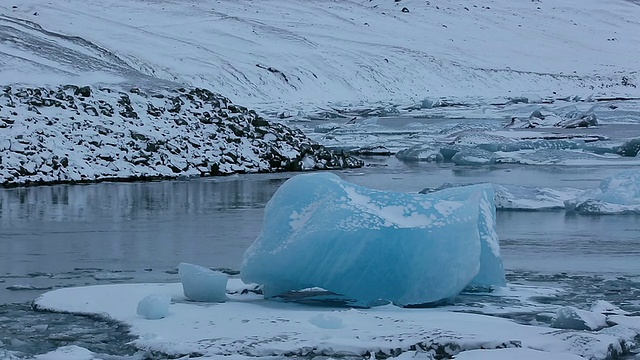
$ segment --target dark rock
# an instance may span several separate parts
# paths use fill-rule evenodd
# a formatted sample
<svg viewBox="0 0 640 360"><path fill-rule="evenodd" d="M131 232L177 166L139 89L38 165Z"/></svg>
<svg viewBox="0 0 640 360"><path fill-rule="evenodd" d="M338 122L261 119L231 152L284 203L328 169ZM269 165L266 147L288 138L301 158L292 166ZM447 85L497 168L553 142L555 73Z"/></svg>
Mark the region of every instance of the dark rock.
<svg viewBox="0 0 640 360"><path fill-rule="evenodd" d="M627 141L615 149L616 153L617 153L622 156L630 157L634 157L637 156L640 151L640 138L634 138L636 139L631 139Z"/></svg>

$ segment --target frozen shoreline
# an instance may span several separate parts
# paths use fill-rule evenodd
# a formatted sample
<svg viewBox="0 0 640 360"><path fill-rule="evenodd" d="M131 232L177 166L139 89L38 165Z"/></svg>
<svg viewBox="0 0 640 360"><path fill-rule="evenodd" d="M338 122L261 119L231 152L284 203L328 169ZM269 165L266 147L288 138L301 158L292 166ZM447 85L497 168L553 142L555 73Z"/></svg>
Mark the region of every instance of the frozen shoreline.
<svg viewBox="0 0 640 360"><path fill-rule="evenodd" d="M187 301L184 297L181 284L122 284L61 289L46 293L35 301L37 309L82 314L97 314L128 324L132 335L138 336L133 345L141 349L159 352L174 356L198 354L204 358L214 358L221 355L238 355L251 357L324 355L329 356L374 356L395 357L405 353L425 352L432 355L453 355L470 350L512 348L533 349L548 352L549 357L570 353L590 359L605 359L625 351L640 331L639 317L611 314L610 321L621 323L598 331L554 330L544 326L521 325L509 320L484 314L500 309L490 305L472 310L481 314L464 313L462 308L401 309L392 305L365 309L331 308L264 300L261 295L250 292L242 295L242 290L255 288L236 279L231 279L227 289L229 300L225 303L196 303ZM137 301L150 294L163 294L171 296L172 300L168 317L158 320L147 320L135 314ZM508 285L492 296L510 299L512 309L532 307L527 298L535 296L553 296L555 289ZM539 312L553 311L558 306L548 305ZM487 359L491 358L492 351L485 350Z"/></svg>

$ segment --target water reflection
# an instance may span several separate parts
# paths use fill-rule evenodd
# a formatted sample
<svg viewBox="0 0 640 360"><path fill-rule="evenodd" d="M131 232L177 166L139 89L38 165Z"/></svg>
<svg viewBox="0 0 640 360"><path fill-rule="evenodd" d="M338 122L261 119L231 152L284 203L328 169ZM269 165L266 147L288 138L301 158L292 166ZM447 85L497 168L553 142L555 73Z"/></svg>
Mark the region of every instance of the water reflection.
<svg viewBox="0 0 640 360"><path fill-rule="evenodd" d="M0 189L0 303L7 301L27 301L35 296L9 292L6 288L26 285L37 288L72 286L100 283L109 278L120 280L128 278L111 274L127 271L138 281L160 281L177 280L172 271L181 260L213 267L238 268L244 251L260 232L264 205L287 176L254 176L250 178L241 177L183 182L125 183L104 183L89 185L64 185L26 188ZM110 275L80 272L83 268L95 268Z"/></svg>
<svg viewBox="0 0 640 360"><path fill-rule="evenodd" d="M21 219L48 221L82 221L108 218L114 221L133 220L161 214L179 214L198 215L223 210L254 208L262 208L279 185L284 181L284 177L268 178L260 178L254 175L252 180L241 177L231 180L173 181L146 183L105 183L85 185L66 185L5 189L0 189L0 225Z"/></svg>

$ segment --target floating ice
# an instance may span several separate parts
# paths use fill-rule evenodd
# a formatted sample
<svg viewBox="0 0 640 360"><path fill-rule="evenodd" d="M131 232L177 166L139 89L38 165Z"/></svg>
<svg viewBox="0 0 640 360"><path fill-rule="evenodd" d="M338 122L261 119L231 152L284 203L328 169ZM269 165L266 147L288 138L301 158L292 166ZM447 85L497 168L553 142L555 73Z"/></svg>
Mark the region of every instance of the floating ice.
<svg viewBox="0 0 640 360"><path fill-rule="evenodd" d="M551 321L551 327L562 329L583 330L598 330L607 327L606 316L602 314L590 311L583 310L570 306L566 306L557 310Z"/></svg>
<svg viewBox="0 0 640 360"><path fill-rule="evenodd" d="M485 165L494 164L496 159L496 155L489 151L481 149L473 148L465 149L460 151L453 156L451 160L457 165Z"/></svg>
<svg viewBox="0 0 640 360"><path fill-rule="evenodd" d="M565 205L568 211L575 211L579 213L600 214L640 214L640 170L628 170L607 178L602 181L598 189L588 192L574 199L565 201Z"/></svg>
<svg viewBox="0 0 640 360"><path fill-rule="evenodd" d="M395 156L400 160L410 162L426 161L427 162L440 162L444 161L444 158L440 151L440 148L435 146L431 144L420 144L398 151Z"/></svg>
<svg viewBox="0 0 640 360"><path fill-rule="evenodd" d="M183 287L185 297L193 301L206 302L222 302L226 301L226 291L228 276L222 272L214 271L204 267L187 263L180 263L178 269Z"/></svg>
<svg viewBox="0 0 640 360"><path fill-rule="evenodd" d="M147 319L154 320L161 319L167 316L169 308L171 301L171 297L167 295L157 294L153 294L147 296L140 300L137 306L137 314Z"/></svg>
<svg viewBox="0 0 640 360"><path fill-rule="evenodd" d="M565 210L565 201L572 200L588 191L579 189L565 187L561 188L552 188L530 187L520 186L508 184L490 184L493 186L495 195L495 206L497 210L513 210L534 211ZM446 183L436 188L425 188L420 193L430 193L448 188L465 186L465 184L458 184Z"/></svg>
<svg viewBox="0 0 640 360"><path fill-rule="evenodd" d="M241 271L243 281L263 284L267 298L307 288L319 287L352 299L356 305L367 306L381 299L404 305L434 302L455 296L481 272L481 247L481 239L492 254L491 258L499 260L498 244L494 232L493 195L491 187L483 185L436 194L423 195L377 191L347 183L332 173L298 175L282 185L267 204L264 224L261 234L245 253Z"/></svg>

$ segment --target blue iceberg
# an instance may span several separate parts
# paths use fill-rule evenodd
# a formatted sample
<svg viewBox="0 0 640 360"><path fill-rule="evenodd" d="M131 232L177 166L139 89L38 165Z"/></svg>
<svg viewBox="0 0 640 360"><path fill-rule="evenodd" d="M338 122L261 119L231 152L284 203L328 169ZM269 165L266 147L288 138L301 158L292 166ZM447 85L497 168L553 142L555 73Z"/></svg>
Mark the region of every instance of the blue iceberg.
<svg viewBox="0 0 640 360"><path fill-rule="evenodd" d="M349 183L330 173L297 175L282 185L267 204L262 232L250 248L245 252L241 272L242 281L263 284L265 297L274 297L288 292L314 288L321 288L352 300L352 304L358 306L370 306L384 300L401 306L431 303L452 298L470 284L504 285L504 276L495 229L495 214L493 188L489 185L478 185L425 195L377 191Z"/></svg>

